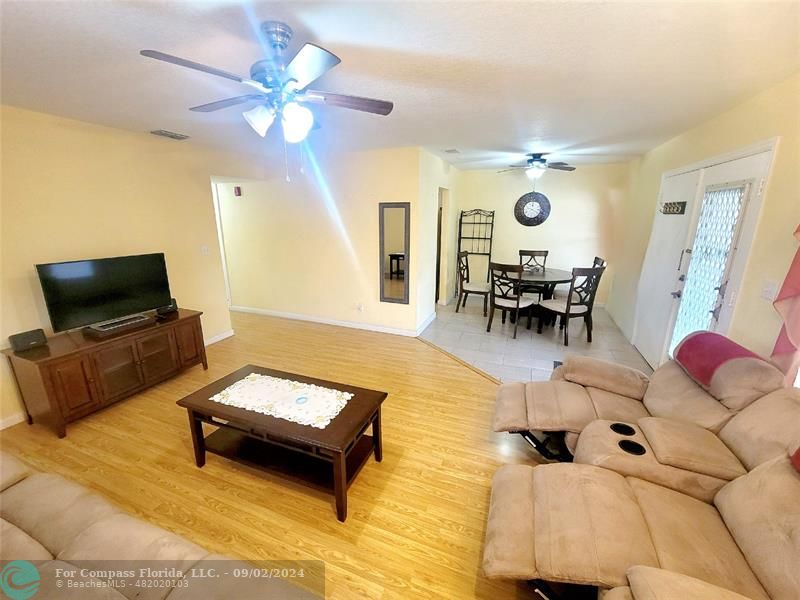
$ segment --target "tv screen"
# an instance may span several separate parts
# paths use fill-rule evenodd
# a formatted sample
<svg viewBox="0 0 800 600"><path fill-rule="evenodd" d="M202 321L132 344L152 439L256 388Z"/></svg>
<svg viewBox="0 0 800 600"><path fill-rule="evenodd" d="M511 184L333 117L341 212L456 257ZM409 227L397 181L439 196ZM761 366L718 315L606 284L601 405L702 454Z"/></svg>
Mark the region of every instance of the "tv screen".
<svg viewBox="0 0 800 600"><path fill-rule="evenodd" d="M54 331L63 331L142 312L168 305L171 299L164 253L43 264L36 265L49 315Z"/></svg>

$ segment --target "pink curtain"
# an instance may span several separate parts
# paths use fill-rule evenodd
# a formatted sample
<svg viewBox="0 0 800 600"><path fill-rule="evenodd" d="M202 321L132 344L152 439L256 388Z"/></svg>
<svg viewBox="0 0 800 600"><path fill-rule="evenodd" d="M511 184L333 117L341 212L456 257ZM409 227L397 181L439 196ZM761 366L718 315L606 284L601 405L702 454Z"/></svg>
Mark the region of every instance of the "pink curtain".
<svg viewBox="0 0 800 600"><path fill-rule="evenodd" d="M798 249L793 260L783 284L773 304L775 309L784 321L771 356L773 362L786 374L785 383L790 386L794 384L800 365L800 249ZM795 237L800 241L800 225L794 232Z"/></svg>

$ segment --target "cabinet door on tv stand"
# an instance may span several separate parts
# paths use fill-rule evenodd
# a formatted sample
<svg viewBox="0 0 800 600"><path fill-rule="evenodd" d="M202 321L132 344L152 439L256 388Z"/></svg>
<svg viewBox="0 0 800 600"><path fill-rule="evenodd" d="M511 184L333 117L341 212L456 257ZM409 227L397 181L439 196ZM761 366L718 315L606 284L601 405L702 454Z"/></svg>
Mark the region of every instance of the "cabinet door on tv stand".
<svg viewBox="0 0 800 600"><path fill-rule="evenodd" d="M106 347L95 352L93 356L97 373L103 392L105 402L110 402L144 385L145 381L141 366L136 351L136 341L127 342Z"/></svg>
<svg viewBox="0 0 800 600"><path fill-rule="evenodd" d="M199 320L193 319L176 325L175 330L181 366L195 364L201 361L202 345L202 338L199 332Z"/></svg>
<svg viewBox="0 0 800 600"><path fill-rule="evenodd" d="M65 419L69 420L94 411L102 405L102 400L96 388L91 362L88 356L82 356L51 365L48 369L57 400L60 406Z"/></svg>
<svg viewBox="0 0 800 600"><path fill-rule="evenodd" d="M171 329L140 338L136 343L141 368L146 383L156 381L178 370L179 362L175 334Z"/></svg>

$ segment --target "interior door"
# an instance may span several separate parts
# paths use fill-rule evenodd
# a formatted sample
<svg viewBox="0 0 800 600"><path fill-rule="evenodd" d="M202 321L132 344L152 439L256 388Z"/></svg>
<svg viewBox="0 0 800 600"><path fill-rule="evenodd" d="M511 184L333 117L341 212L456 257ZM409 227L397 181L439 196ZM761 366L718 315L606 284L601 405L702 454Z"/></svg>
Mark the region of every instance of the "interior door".
<svg viewBox="0 0 800 600"><path fill-rule="evenodd" d="M656 213L638 287L635 328L633 343L648 363L655 369L667 356L668 334L671 330L681 291L681 278L685 276L685 271L688 260L689 237L703 174L701 169L668 177L663 180Z"/></svg>

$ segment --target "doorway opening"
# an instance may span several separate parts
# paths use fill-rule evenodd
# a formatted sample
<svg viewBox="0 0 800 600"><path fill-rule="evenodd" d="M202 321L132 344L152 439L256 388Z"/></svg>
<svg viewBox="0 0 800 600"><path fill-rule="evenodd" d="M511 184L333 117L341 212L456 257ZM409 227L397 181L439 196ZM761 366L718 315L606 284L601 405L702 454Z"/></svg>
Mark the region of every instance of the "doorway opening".
<svg viewBox="0 0 800 600"><path fill-rule="evenodd" d="M436 254L435 303L445 305L452 297L449 288L451 278L450 267L452 261L453 277L455 272L455 256L450 256L453 246L448 228L448 219L450 198L448 189L439 187L438 192L437 217L436 248Z"/></svg>

